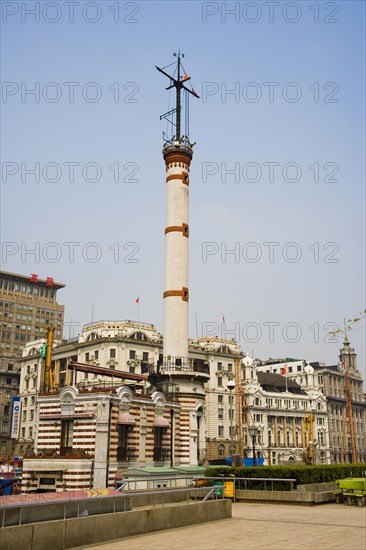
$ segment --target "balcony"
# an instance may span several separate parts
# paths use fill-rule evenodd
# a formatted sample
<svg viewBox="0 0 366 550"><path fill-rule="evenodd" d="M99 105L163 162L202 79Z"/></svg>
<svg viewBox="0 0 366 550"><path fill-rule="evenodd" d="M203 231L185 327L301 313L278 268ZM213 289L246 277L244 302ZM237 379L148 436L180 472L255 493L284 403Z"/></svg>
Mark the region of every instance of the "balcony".
<svg viewBox="0 0 366 550"><path fill-rule="evenodd" d="M201 373L209 376L209 366L208 362L201 359L194 359L181 357L167 356L163 360L158 362L158 369L161 374L164 374L165 372L186 373L193 373L191 372Z"/></svg>

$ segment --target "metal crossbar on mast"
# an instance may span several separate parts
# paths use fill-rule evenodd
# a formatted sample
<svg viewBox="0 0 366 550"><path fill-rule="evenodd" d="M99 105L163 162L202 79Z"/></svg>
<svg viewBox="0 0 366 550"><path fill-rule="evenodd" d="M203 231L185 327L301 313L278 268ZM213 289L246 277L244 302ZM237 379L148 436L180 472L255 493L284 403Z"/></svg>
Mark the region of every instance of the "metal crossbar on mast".
<svg viewBox="0 0 366 550"><path fill-rule="evenodd" d="M189 108L188 94L190 94L197 98L200 98L193 88L189 89L185 84L192 78L186 74L182 74L182 68L183 70L181 59L185 55L179 51L177 53L172 54L177 57L176 77L171 75L164 70L166 69L155 66L158 71L170 79L170 84L165 90L176 89L176 104L175 108L164 114L160 118L168 118L170 115L175 114L175 122L170 121L175 128L175 134L172 141L182 141L183 137L181 134L181 124L182 102L181 94L183 89L186 94L186 111L185 116L186 130L189 123L189 114L187 111Z"/></svg>

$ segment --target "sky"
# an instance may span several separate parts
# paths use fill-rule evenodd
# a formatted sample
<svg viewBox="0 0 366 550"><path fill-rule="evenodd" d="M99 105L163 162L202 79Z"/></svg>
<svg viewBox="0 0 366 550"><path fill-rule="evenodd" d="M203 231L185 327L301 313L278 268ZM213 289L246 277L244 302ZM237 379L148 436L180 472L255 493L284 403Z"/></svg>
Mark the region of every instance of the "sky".
<svg viewBox="0 0 366 550"><path fill-rule="evenodd" d="M173 51L185 52L184 66L200 99L190 100L190 138L195 143L190 178L190 336L235 336L244 351L259 358L291 357L336 364L343 337L328 334L365 310L365 73L365 3L360 1L306 2L96 1L1 2L1 86L1 208L2 270L30 275L50 276L67 286L58 293L58 302L65 304L65 338L76 336L87 321L137 319L163 329L163 298L165 203L165 167L161 153L166 125L159 116L172 108L173 95L165 89L169 82L154 68L174 62ZM358 367L365 377L365 319L353 325L348 337L358 354Z"/></svg>

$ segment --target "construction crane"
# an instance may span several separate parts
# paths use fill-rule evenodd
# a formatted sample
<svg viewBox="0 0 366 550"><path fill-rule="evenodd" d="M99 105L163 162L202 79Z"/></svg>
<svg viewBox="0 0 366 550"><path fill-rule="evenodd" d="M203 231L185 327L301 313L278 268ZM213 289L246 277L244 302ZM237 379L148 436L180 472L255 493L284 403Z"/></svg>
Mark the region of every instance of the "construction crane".
<svg viewBox="0 0 366 550"><path fill-rule="evenodd" d="M343 421L344 422L343 429L342 445L341 454L341 463L345 462L344 461L345 444L347 425L348 422L349 433L351 448L352 459L352 463L356 463L357 461L355 439L354 426L353 415L352 398L350 384L350 377L348 367L349 366L345 364L345 360L342 363L344 371L344 387L346 403Z"/></svg>
<svg viewBox="0 0 366 550"><path fill-rule="evenodd" d="M313 463L313 448L314 426L314 414L310 412L310 415L304 415L303 422L303 439L302 446L306 449L305 456L305 461L308 465Z"/></svg>
<svg viewBox="0 0 366 550"><path fill-rule="evenodd" d="M51 392L55 390L55 382L54 371L52 368L52 356L54 335L55 327L49 325L47 332L47 344L42 348L41 355L45 360L45 366L44 387L45 391L51 391Z"/></svg>
<svg viewBox="0 0 366 550"><path fill-rule="evenodd" d="M356 463L357 461L355 437L353 416L352 397L350 383L350 375L349 370L350 366L349 362L350 356L346 362L346 355L342 361L344 380L344 391L346 403L343 415L343 426L341 442L341 458L340 456L341 463L344 463L347 429L347 423L348 425L350 440L352 463ZM329 333L332 337L338 334L344 334L345 337L344 344L349 344L347 336L347 331L351 330L353 325L366 317L366 310L359 313L359 317L354 318L354 319L344 320L344 329L339 329Z"/></svg>

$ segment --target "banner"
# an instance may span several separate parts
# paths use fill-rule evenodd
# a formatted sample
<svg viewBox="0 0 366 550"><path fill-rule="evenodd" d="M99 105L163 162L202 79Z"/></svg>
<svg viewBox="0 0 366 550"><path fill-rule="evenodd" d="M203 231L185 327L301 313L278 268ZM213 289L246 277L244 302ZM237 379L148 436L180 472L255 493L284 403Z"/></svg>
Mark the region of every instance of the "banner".
<svg viewBox="0 0 366 550"><path fill-rule="evenodd" d="M12 407L11 430L11 438L16 439L20 438L19 437L20 428L21 414L21 405L20 398L21 397L17 396L12 398Z"/></svg>

